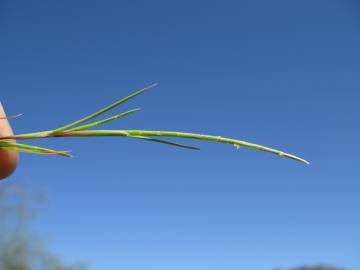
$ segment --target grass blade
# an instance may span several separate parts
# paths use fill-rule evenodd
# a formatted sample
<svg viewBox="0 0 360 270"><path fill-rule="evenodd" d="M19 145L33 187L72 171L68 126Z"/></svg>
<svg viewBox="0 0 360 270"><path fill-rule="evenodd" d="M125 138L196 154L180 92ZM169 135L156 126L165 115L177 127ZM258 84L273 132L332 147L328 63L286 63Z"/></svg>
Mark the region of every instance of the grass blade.
<svg viewBox="0 0 360 270"><path fill-rule="evenodd" d="M81 126L71 129L65 131L68 132L84 130L109 122L126 116L136 112L140 110L141 109L137 108L116 115L96 122Z"/></svg>
<svg viewBox="0 0 360 270"><path fill-rule="evenodd" d="M26 153L31 154L48 155L60 155L64 156L71 157L71 156L61 154L57 152L45 152L33 150L19 148L13 147L4 147L10 150L12 150L18 152Z"/></svg>
<svg viewBox="0 0 360 270"><path fill-rule="evenodd" d="M183 148L195 150L200 150L199 148L183 144L171 142L171 141L164 140L158 139L153 138L144 136L126 136L128 137L138 139L150 141L160 143Z"/></svg>
<svg viewBox="0 0 360 270"><path fill-rule="evenodd" d="M52 131L53 134L60 133L70 128L78 125L94 118L112 109L129 100L139 95L149 89L155 87L158 83L154 83L120 100L96 112L86 117L71 123L62 127L56 129Z"/></svg>
<svg viewBox="0 0 360 270"><path fill-rule="evenodd" d="M21 144L12 142L4 141L0 141L0 148L5 148L20 152L23 152L35 154L51 154L65 156L67 157L71 157L71 155L67 153L70 151L58 151L50 149L25 144Z"/></svg>

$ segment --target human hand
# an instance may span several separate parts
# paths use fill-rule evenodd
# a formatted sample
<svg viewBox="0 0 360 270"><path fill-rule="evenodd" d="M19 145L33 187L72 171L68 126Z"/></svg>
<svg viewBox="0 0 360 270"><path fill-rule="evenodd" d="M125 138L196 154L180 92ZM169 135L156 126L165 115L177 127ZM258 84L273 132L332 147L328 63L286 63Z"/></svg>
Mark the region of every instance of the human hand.
<svg viewBox="0 0 360 270"><path fill-rule="evenodd" d="M0 180L1 180L7 177L12 174L15 170L18 162L18 153L14 151L0 148ZM9 123L2 105L0 101L0 137L10 136L14 134Z"/></svg>

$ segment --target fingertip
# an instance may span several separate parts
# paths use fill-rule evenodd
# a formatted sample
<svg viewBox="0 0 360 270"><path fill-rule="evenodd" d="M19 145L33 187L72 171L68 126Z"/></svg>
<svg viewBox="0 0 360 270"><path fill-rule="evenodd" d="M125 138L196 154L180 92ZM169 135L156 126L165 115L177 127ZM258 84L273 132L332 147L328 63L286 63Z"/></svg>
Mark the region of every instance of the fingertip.
<svg viewBox="0 0 360 270"><path fill-rule="evenodd" d="M0 152L0 180L2 180L8 177L16 170L18 162L19 157L17 152L11 150L1 149Z"/></svg>
<svg viewBox="0 0 360 270"><path fill-rule="evenodd" d="M0 149L0 180L4 179L11 175L16 169L18 163L19 157L18 153L15 151L4 149ZM10 136L14 135L11 127L7 119L6 120L6 115L0 100L0 137Z"/></svg>

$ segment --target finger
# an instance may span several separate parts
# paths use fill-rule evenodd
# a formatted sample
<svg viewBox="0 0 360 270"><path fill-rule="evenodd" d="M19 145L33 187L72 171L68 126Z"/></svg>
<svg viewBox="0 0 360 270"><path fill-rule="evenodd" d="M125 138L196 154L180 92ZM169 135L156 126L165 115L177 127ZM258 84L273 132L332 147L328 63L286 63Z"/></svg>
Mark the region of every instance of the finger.
<svg viewBox="0 0 360 270"><path fill-rule="evenodd" d="M18 153L12 150L0 149L0 180L5 178L12 174L15 170L18 162ZM0 137L10 136L14 134L9 123L6 117L6 115L2 105L0 101Z"/></svg>

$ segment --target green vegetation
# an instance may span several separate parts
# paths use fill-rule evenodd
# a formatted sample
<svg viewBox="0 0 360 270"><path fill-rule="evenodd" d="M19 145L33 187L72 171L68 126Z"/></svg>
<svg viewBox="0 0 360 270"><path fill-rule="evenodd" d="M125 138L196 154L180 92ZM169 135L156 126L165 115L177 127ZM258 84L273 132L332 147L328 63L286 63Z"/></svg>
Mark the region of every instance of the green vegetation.
<svg viewBox="0 0 360 270"><path fill-rule="evenodd" d="M32 133L28 133L5 137L0 137L0 148L4 148L20 152L36 154L52 154L66 156L71 156L68 151L59 151L26 144L17 143L10 140L22 140L46 138L65 137L86 137L113 136L126 137L141 140L156 142L189 149L198 150L198 148L191 146L162 139L162 137L178 138L182 138L216 142L230 144L237 148L246 147L268 152L308 164L309 162L297 156L278 150L268 147L240 140L215 136L191 133L184 132L168 131L140 130L89 130L89 129L103 124L132 114L140 110L138 108L127 111L102 120L85 124L84 123L118 106L151 88L157 84L152 84L86 117L61 127L51 130Z"/></svg>

